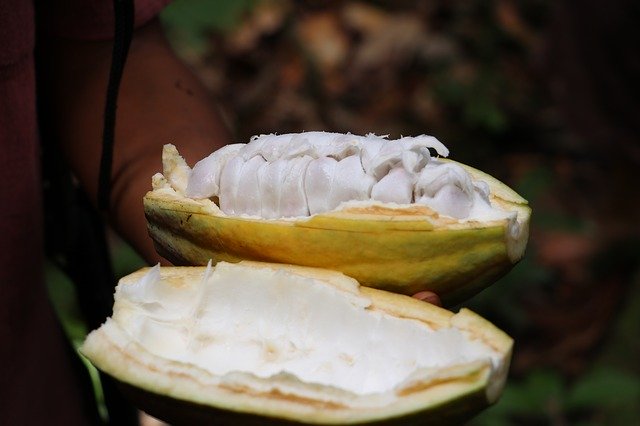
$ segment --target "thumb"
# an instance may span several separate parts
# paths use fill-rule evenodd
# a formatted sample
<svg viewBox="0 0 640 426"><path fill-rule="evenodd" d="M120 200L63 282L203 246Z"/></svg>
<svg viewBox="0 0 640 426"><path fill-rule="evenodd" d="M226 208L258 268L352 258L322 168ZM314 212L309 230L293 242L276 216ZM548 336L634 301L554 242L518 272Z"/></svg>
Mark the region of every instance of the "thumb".
<svg viewBox="0 0 640 426"><path fill-rule="evenodd" d="M413 295L412 297L438 306L442 306L441 300L440 299L438 295L430 291L422 291Z"/></svg>

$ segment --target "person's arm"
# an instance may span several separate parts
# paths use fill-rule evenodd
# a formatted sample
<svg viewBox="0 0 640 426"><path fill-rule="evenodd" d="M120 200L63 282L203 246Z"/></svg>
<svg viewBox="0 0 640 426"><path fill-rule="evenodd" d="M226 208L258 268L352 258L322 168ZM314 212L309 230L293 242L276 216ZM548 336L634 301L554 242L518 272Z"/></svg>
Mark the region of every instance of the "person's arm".
<svg viewBox="0 0 640 426"><path fill-rule="evenodd" d="M162 169L161 158L162 146L166 143L174 143L179 146L180 152L191 165L229 142L229 136L219 117L216 107L204 88L174 54L165 40L158 22L154 21L136 31L126 65L119 97L113 169L112 173L111 220L117 230L149 262L160 261L147 231L143 210L142 199L151 186L151 176ZM50 82L56 104L58 135L73 170L94 201L97 195L103 116L107 80L111 57L111 41L73 41L60 39L55 42L49 52ZM440 300L436 294L426 291L414 295L417 299L440 305Z"/></svg>
<svg viewBox="0 0 640 426"><path fill-rule="evenodd" d="M143 211L142 198L151 187L151 175L162 170L161 156L162 146L167 143L175 143L190 165L229 142L229 135L209 94L191 72L174 54L168 45L156 20L135 31L120 90L118 104L112 182L110 219L116 230L149 262L156 262L160 260L148 235ZM94 201L97 195L98 179L102 143L103 115L112 45L111 41L84 41L56 39L46 49L47 82L59 140L72 169L83 187Z"/></svg>

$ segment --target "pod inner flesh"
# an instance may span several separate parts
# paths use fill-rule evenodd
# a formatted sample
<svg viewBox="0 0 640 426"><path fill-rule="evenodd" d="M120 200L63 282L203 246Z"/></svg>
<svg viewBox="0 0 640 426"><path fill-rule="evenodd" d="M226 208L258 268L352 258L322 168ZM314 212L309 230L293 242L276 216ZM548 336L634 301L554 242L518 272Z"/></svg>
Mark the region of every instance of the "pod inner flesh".
<svg viewBox="0 0 640 426"><path fill-rule="evenodd" d="M426 322L400 318L372 308L370 299L358 291L357 281L346 279L341 285L327 285L327 281L300 275L279 268L250 268L222 262L214 268L209 267L201 278L186 281L177 276L161 275L158 267L152 268L136 282L120 284L117 289L113 320L133 340L155 356L196 366L216 376L223 376L240 372L263 378L289 374L302 382L332 387L357 395L384 394L399 387L417 372L482 361L495 366L500 363L500 355L481 341L456 328L433 329Z"/></svg>
<svg viewBox="0 0 640 426"><path fill-rule="evenodd" d="M442 161L439 157L432 157L432 152L445 158L448 154L446 147L433 136L423 135L392 140L371 134L364 136L324 132L305 132L293 134L255 136L249 143L228 145L198 162L192 169L181 159L175 147L167 145L163 154L164 174L175 190L184 196L195 199L209 198L218 200L221 210L228 215L245 215L269 219L292 217L303 217L335 210L350 202L370 202L389 203L400 206L415 204L424 205L443 215L460 220L500 220L514 215L491 203L489 187L486 182L473 179L458 163Z"/></svg>

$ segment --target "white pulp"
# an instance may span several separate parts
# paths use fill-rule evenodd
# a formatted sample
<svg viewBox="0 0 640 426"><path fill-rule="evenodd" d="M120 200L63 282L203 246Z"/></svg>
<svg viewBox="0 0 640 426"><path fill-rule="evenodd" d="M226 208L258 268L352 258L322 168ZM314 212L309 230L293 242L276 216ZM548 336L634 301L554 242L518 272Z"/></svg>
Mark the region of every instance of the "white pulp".
<svg viewBox="0 0 640 426"><path fill-rule="evenodd" d="M199 282L173 284L170 277L161 279L158 267L153 268L135 284L120 285L116 292L116 308L113 319L137 342L149 352L162 358L194 365L218 376L242 372L265 378L284 373L292 375L304 382L331 386L360 395L390 392L419 369L450 366L478 360L491 360L495 366L500 356L480 341L470 339L456 328L434 330L421 321L399 318L368 308L372 302L358 292L354 281L354 288L338 288L312 278L303 277L284 270L249 268L220 262L215 269L209 267Z"/></svg>
<svg viewBox="0 0 640 426"><path fill-rule="evenodd" d="M364 136L323 132L308 132L297 134L269 135L254 136L248 144L235 144L224 147L197 163L189 175L181 169L177 180L167 176L175 190L191 198L218 198L221 210L228 215L247 215L270 219L289 217L302 217L337 209L343 202L368 200L405 205L415 203L426 205L441 214L458 219L479 220L502 219L509 215L490 204L487 183L473 181L461 166L431 157L430 148L445 158L449 153L446 147L434 137L424 135L391 140L371 134Z"/></svg>

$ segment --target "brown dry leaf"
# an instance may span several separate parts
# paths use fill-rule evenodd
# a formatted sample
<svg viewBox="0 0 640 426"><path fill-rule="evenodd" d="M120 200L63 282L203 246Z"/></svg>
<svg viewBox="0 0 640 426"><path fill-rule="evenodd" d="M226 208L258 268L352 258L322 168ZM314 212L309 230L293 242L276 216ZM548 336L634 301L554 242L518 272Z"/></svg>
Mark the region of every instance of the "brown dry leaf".
<svg viewBox="0 0 640 426"><path fill-rule="evenodd" d="M586 272L585 267L598 248L598 243L592 236L567 232L558 231L554 232L545 232L538 230L535 237L538 255L538 262L543 266L558 269L566 279L574 282L586 279L588 279L580 274Z"/></svg>
<svg viewBox="0 0 640 426"><path fill-rule="evenodd" d="M389 19L388 13L372 5L359 2L347 2L342 9L341 17L347 27L353 31L360 33L366 36L380 32L384 30Z"/></svg>
<svg viewBox="0 0 640 426"><path fill-rule="evenodd" d="M524 44L532 48L538 45L538 38L535 34L524 21L520 15L519 9L513 0L499 0L495 6L495 13L497 21L503 30Z"/></svg>
<svg viewBox="0 0 640 426"><path fill-rule="evenodd" d="M243 20L241 25L235 30L230 35L226 40L228 51L238 54L244 53L257 48L261 38L267 35L272 34L283 27L286 18L290 12L291 6L290 2L286 1L262 1L257 3L247 18Z"/></svg>
<svg viewBox="0 0 640 426"><path fill-rule="evenodd" d="M419 82L412 95L411 93L410 104L411 112L418 120L426 122L435 122L443 120L443 111L440 104L437 101L430 87L426 81Z"/></svg>
<svg viewBox="0 0 640 426"><path fill-rule="evenodd" d="M334 13L328 12L319 12L304 17L296 22L296 34L302 44L302 48L308 53L321 72L328 73L335 70L340 67L344 66L350 49L349 41Z"/></svg>
<svg viewBox="0 0 640 426"><path fill-rule="evenodd" d="M607 335L612 320L616 313L616 309L624 293L624 277L612 276L602 282L582 281L578 283L563 281L558 282L554 292L545 300L529 303L527 313L532 324L531 334L521 340L514 357L514 372L525 373L531 369L543 366L556 368L568 375L573 376L580 374L587 368L599 345Z"/></svg>
<svg viewBox="0 0 640 426"><path fill-rule="evenodd" d="M286 61L281 65L280 72L280 77L279 86L295 90L301 89L303 86L305 81L306 75L301 56L295 56Z"/></svg>
<svg viewBox="0 0 640 426"><path fill-rule="evenodd" d="M366 34L359 49L355 53L353 64L356 70L366 70L379 67L405 65L411 61L427 41L427 35L418 17L398 15L388 18L383 30L373 32Z"/></svg>
<svg viewBox="0 0 640 426"><path fill-rule="evenodd" d="M327 96L334 96L343 92L345 84L344 77L344 71L351 48L350 40L345 31L341 26L336 14L331 11L324 11L304 16L295 23L295 33L304 53L308 56L311 64L320 75L321 83Z"/></svg>

